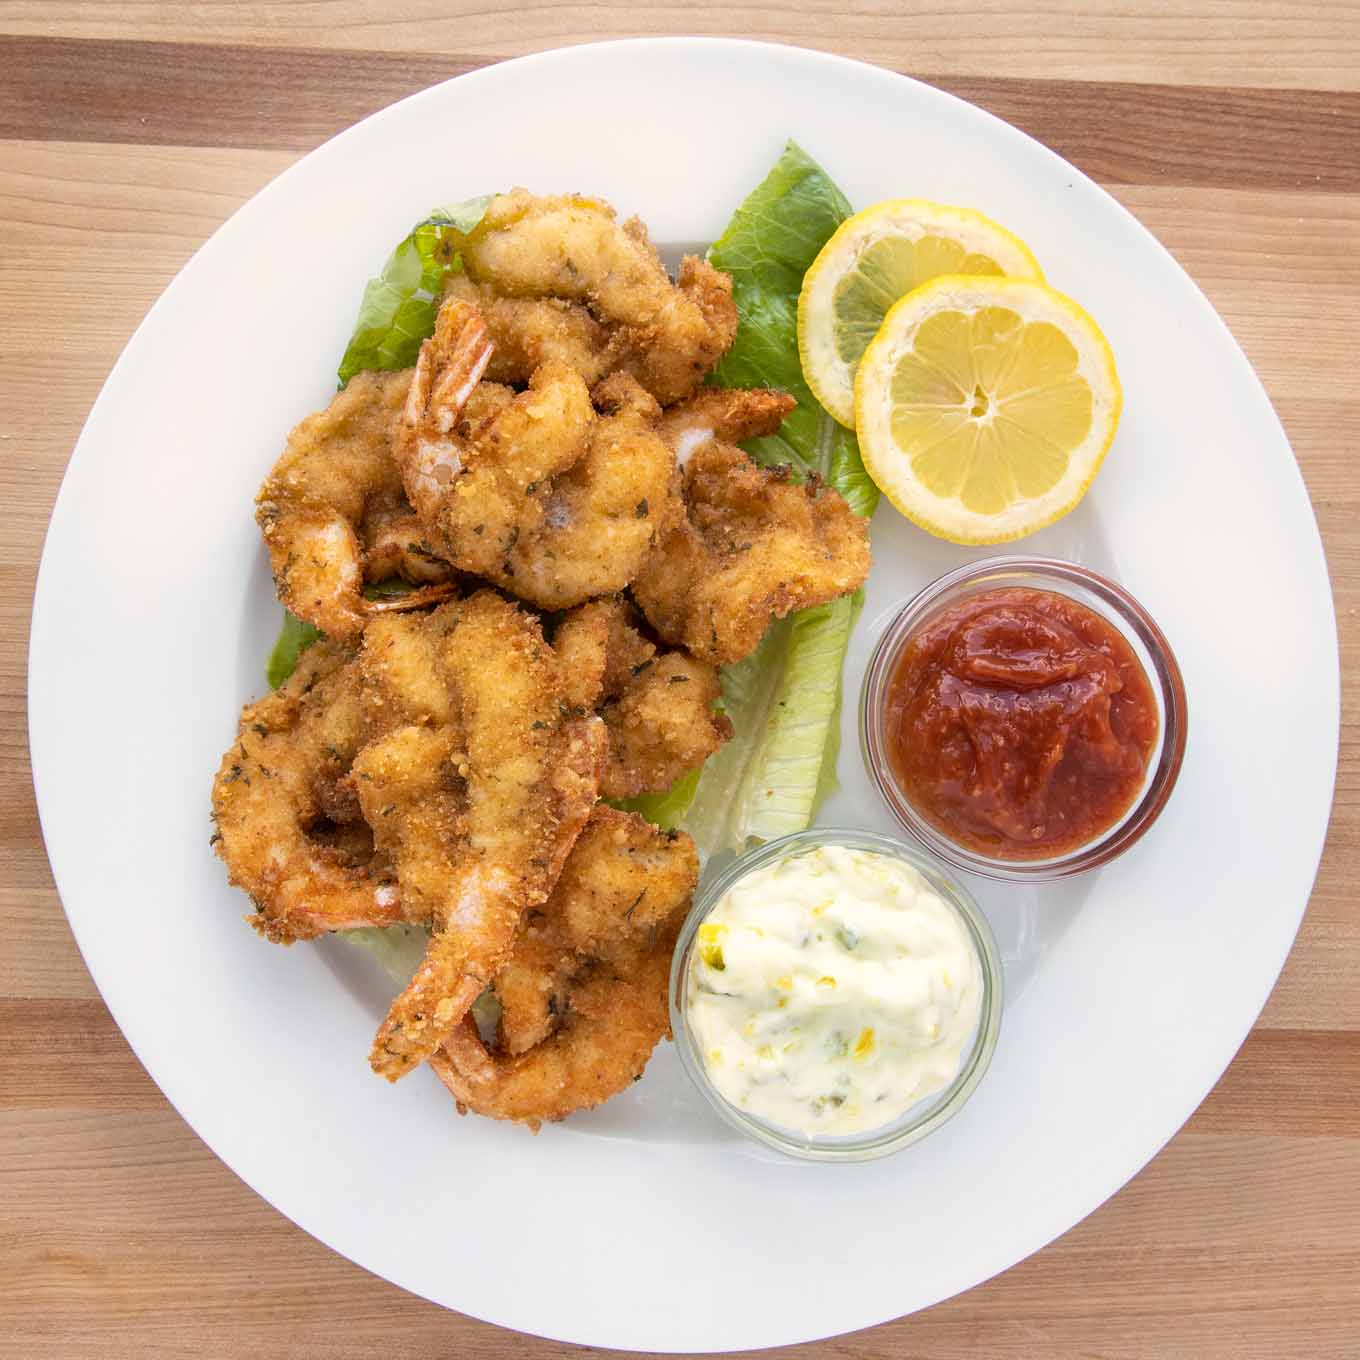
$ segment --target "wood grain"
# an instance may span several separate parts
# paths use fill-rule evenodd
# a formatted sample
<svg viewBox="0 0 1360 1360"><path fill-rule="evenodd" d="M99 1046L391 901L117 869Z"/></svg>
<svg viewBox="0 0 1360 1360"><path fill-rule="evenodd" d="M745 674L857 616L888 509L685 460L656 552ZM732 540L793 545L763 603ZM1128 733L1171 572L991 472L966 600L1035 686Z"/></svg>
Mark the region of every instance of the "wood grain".
<svg viewBox="0 0 1360 1360"><path fill-rule="evenodd" d="M1355 6L1210 1L1115 9L1060 1L1036 16L1022 3L834 6L806 0L776 9L554 5L531 10L400 0L384 5L0 3L0 504L0 927L0 1356L134 1358L199 1355L274 1357L571 1356L579 1349L517 1336L438 1309L362 1272L294 1228L240 1183L187 1129L137 1062L98 997L68 933L42 849L28 769L24 692L28 612L43 533L70 447L110 365L149 305L212 229L305 148L407 90L501 54L622 31L663 31L674 24L831 46L930 77L1032 130L1108 185L1168 246L1215 303L1257 367L1291 438L1327 545L1340 630L1345 706L1332 832L1300 938L1258 1026L1215 1091L1158 1158L1106 1206L1038 1255L972 1292L911 1318L782 1356L839 1360L1086 1360L1350 1358L1360 1353L1360 934L1353 886L1360 872L1360 485L1354 462L1360 383L1349 357L1360 302L1359 11ZM76 310L53 299L79 278Z"/></svg>
<svg viewBox="0 0 1360 1360"><path fill-rule="evenodd" d="M491 4L484 0L404 0L379 6L360 0L246 3L241 0L203 0L188 6L146 0L0 0L0 32L40 36L372 51L412 51L500 57L613 38L678 34L761 39L832 51L905 71L929 70L945 76L1005 76L1097 82L1134 81L1194 85L1325 90L1360 90L1360 8L1337 0L1161 0L1116 5L1097 0L1061 0L1039 7L1027 0L939 0L905 4L898 0L822 0L638 3L543 0L522 4Z"/></svg>
<svg viewBox="0 0 1360 1360"><path fill-rule="evenodd" d="M78 41L0 35L0 68L10 72L10 88L0 110L0 138L307 149L404 95L485 65L487 58L458 55L111 41ZM911 73L993 112L1049 145L1092 176L1109 182L1360 192L1360 92L1185 87L1162 84L1099 86L1079 81L1031 78L952 76L917 69Z"/></svg>

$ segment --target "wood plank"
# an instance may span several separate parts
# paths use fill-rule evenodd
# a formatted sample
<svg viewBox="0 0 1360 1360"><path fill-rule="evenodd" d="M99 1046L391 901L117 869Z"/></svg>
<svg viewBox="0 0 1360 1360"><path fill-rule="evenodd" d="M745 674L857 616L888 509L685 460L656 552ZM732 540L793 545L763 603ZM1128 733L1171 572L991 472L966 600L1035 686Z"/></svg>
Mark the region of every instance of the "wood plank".
<svg viewBox="0 0 1360 1360"><path fill-rule="evenodd" d="M564 1359L580 1350L504 1332L438 1309L368 1275L309 1238L264 1204L207 1151L170 1110L129 1113L55 1110L0 1114L0 1193L6 1206L6 1231L0 1238L0 1300L8 1319L0 1355L135 1357L188 1354L331 1357L462 1355ZM1360 1209L1360 1143L1355 1138L1205 1135L1186 1130L1119 1195L1048 1249L974 1291L925 1312L865 1333L779 1352L789 1360L930 1355L933 1360L1074 1356L1150 1360L1193 1353L1202 1360L1349 1356L1360 1293L1360 1252L1349 1229ZM61 1177L61 1211L55 1214L51 1180Z"/></svg>
<svg viewBox="0 0 1360 1360"><path fill-rule="evenodd" d="M485 58L429 53L340 52L302 48L234 48L220 45L13 37L0 37L0 68L10 72L10 89L0 109L0 138L40 140L309 149L368 114L414 91L485 64ZM1110 182L1360 192L1360 93L1177 87L1163 83L1108 86L1042 78L950 77L926 71L923 78L1002 117L1049 145L1091 176Z"/></svg>
<svg viewBox="0 0 1360 1360"><path fill-rule="evenodd" d="M1360 90L1360 11L1354 4L1308 0L1157 0L1156 4L1110 5L1082 0L1037 7L1025 0L938 0L905 8L892 0L795 0L776 6L757 0L681 4L666 0L624 5L577 0L489 5L482 0L409 0L376 8L365 0L262 0L203 0L191 5L165 5L153 0L0 0L0 32L42 36L362 50L405 50L499 57L612 38L677 34L763 39L837 52L905 71L930 70L941 76L992 76L999 71L1025 78Z"/></svg>

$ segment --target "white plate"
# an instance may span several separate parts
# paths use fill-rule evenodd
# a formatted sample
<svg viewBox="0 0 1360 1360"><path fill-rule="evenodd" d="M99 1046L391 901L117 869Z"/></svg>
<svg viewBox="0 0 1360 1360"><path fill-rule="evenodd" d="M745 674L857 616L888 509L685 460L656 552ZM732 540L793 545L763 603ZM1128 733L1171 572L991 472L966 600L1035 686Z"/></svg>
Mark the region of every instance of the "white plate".
<svg viewBox="0 0 1360 1360"><path fill-rule="evenodd" d="M1243 355L1200 293L1144 228L1071 166L1005 124L935 89L849 61L776 46L678 39L574 48L492 67L422 93L363 122L295 165L221 228L159 300L120 359L86 425L53 514L35 602L30 663L31 743L44 832L60 892L84 956L118 1023L165 1094L229 1166L298 1225L367 1268L440 1303L511 1327L592 1345L684 1351L773 1346L861 1327L931 1304L1005 1269L1087 1215L1150 1158L1208 1092L1251 1026L1289 949L1315 873L1330 802L1338 728L1338 661L1326 570L1310 507L1283 433ZM292 423L327 399L365 278L430 206L510 184L598 193L645 219L658 241L710 240L793 135L820 160L856 205L903 193L976 206L1014 229L1033 246L1054 284L1083 301L1111 339L1126 389L1124 427L1083 509L1028 545L1110 569L1157 615L1180 655L1190 698L1190 744L1179 787L1161 823L1117 866L1066 888L979 890L1006 952L1011 1001L992 1071L971 1103L944 1131L901 1156L858 1168L777 1163L730 1139L685 1087L668 1048L634 1092L593 1115L540 1134L455 1114L445 1091L425 1072L390 1088L370 1075L365 1054L387 990L366 962L339 947L271 948L241 924L245 904L208 850L208 784L244 699L256 694L277 614L250 502ZM965 555L914 531L885 507L875 523L875 570L848 667L842 791L823 819L889 828L859 765L852 713L865 659L887 613L903 595Z"/></svg>

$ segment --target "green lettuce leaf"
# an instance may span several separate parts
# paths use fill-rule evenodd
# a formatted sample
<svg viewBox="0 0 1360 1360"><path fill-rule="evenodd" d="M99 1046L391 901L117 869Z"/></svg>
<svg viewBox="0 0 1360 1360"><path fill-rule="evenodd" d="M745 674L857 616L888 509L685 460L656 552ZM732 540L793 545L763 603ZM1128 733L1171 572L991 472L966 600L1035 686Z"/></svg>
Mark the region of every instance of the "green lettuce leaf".
<svg viewBox="0 0 1360 1360"><path fill-rule="evenodd" d="M835 769L840 737L842 670L849 638L863 601L858 594L798 613L772 627L753 655L723 671L723 707L735 726L735 737L706 763L681 822L707 856L806 828L836 785ZM747 442L746 451L763 465L790 464L801 479L816 474L843 495L856 514L872 515L879 494L864 470L855 436L831 418L816 401L804 380L797 350L797 303L804 275L828 238L850 213L850 205L824 171L792 141L767 177L746 199L708 255L712 264L731 275L740 322L735 343L710 380L726 387L779 387L799 402L776 435ZM672 801L683 792L678 786L665 796Z"/></svg>
<svg viewBox="0 0 1360 1360"><path fill-rule="evenodd" d="M342 388L358 371L400 369L414 365L421 342L432 333L439 299L446 276L461 269L460 249L465 238L483 218L490 197L484 196L433 212L396 247L379 276L367 283L351 340L337 372Z"/></svg>
<svg viewBox="0 0 1360 1360"><path fill-rule="evenodd" d="M319 630L298 618L284 608L282 628L269 657L266 668L266 679L271 689L276 689L292 675L303 651L324 635Z"/></svg>
<svg viewBox="0 0 1360 1360"><path fill-rule="evenodd" d="M614 803L621 810L639 813L662 830L671 831L681 826L694 800L704 766L689 771L664 792L642 795Z"/></svg>
<svg viewBox="0 0 1360 1360"><path fill-rule="evenodd" d="M804 378L797 348L797 306L804 276L829 237L851 212L849 203L819 165L791 141L764 181L741 204L722 236L709 250L709 262L731 276L740 322L735 344L716 368L709 382L728 387L773 387L790 393L799 403L774 436L750 441L743 447L763 465L789 464L801 475L818 474L845 497L857 514L872 515L879 494L863 467L854 433L833 420L814 398Z"/></svg>
<svg viewBox="0 0 1360 1360"><path fill-rule="evenodd" d="M339 937L369 953L395 982L403 986L407 984L423 959L428 939L428 932L422 926L408 925L394 925L387 927L360 927L335 932Z"/></svg>

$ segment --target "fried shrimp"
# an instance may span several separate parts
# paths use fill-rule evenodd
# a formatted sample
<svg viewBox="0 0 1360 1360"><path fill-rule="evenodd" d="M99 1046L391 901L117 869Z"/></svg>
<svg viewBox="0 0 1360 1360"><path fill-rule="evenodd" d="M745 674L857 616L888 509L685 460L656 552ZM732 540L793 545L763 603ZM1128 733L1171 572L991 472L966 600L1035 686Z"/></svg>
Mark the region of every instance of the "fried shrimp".
<svg viewBox="0 0 1360 1360"><path fill-rule="evenodd" d="M485 419L460 431L458 420L480 390L477 385L491 351L481 313L455 297L441 307L434 336L423 343L409 394L398 424L396 451L407 492L421 520L428 525L441 553L461 569L504 583L514 572L512 561L521 542L534 535L551 515L554 480L586 457L596 418L587 387L577 372L557 360L536 368L526 392L493 402Z"/></svg>
<svg viewBox="0 0 1360 1360"><path fill-rule="evenodd" d="M358 374L325 410L304 419L289 435L287 446L257 495L256 514L268 551L279 598L292 613L336 639L356 638L375 609L362 595L365 580L376 580L391 564L390 553L366 562L366 545L360 534L367 514L401 507L402 479L393 457L391 436L394 419L405 399L410 377L409 372ZM401 608L415 608L449 593L447 570L418 577L427 590L404 598Z"/></svg>
<svg viewBox="0 0 1360 1360"><path fill-rule="evenodd" d="M688 396L732 343L738 321L729 278L696 257L685 257L676 282L669 278L641 223L634 219L620 225L608 204L580 197L538 197L520 189L495 197L462 253L469 279L507 299L554 300L583 305L609 336L605 352L609 369L629 372L664 406ZM542 315L503 313L496 324L507 333L507 350L529 350L542 324ZM561 313L576 318L571 344L588 334L577 313ZM520 341L526 327L530 341Z"/></svg>
<svg viewBox="0 0 1360 1360"><path fill-rule="evenodd" d="M607 328L597 321L583 304L553 297L503 297L490 284L478 284L463 273L450 274L443 296L474 305L484 318L494 350L486 370L487 379L523 388L545 362L563 362L580 374L588 386L593 386L618 367L619 355Z"/></svg>
<svg viewBox="0 0 1360 1360"><path fill-rule="evenodd" d="M774 618L842 596L863 584L869 569L868 524L853 513L840 495L814 479L801 486L792 481L789 468L763 469L734 446L710 438L693 452L683 471L685 514L664 537L632 584L632 593L650 624L665 641L684 646L695 656L721 666L742 659L754 649Z"/></svg>
<svg viewBox="0 0 1360 1360"><path fill-rule="evenodd" d="M269 939L286 944L341 928L391 925L404 920L396 876L385 857L371 855L372 843L365 829L352 826L358 810L348 792L345 777L367 734L353 649L327 640L307 650L292 677L277 691L243 710L236 744L225 755L212 789L216 850L227 866L230 881L248 892L257 907L250 923Z"/></svg>
<svg viewBox="0 0 1360 1360"><path fill-rule="evenodd" d="M636 627L636 613L619 597L589 602L570 611L560 623L553 637L553 646L561 664L566 701L574 707L589 710L597 708L605 698L618 696L629 682L656 654L656 647Z"/></svg>
<svg viewBox="0 0 1360 1360"><path fill-rule="evenodd" d="M599 710L609 734L609 757L601 787L603 797L622 800L651 792L664 792L686 774L702 765L734 732L729 718L713 709L722 692L715 666L678 651L666 653L645 667L619 695Z"/></svg>
<svg viewBox="0 0 1360 1360"><path fill-rule="evenodd" d="M604 727L594 718L566 719L556 660L533 619L487 590L428 616L430 652L456 704L458 722L439 723L436 697L425 722L405 722L360 752L354 763L355 788L379 850L392 856L410 913L428 911L433 931L423 963L391 1008L375 1040L370 1060L374 1070L395 1081L441 1045L506 959L524 911L545 900L595 801L605 753ZM419 715L423 703L407 681L418 674L420 651L406 629L388 630L381 653L364 659L370 675L408 704L404 717Z"/></svg>
<svg viewBox="0 0 1360 1360"><path fill-rule="evenodd" d="M568 675L568 701L599 711L609 733L609 754L600 791L605 798L624 799L650 792L662 792L703 762L733 734L730 721L713 709L722 692L715 667L678 651L657 655L655 646L638 631L636 611L617 598L586 604L568 614L560 624L553 645Z"/></svg>
<svg viewBox="0 0 1360 1360"><path fill-rule="evenodd" d="M791 395L771 389L740 389L704 388L687 400L673 406L664 413L657 432L675 449L678 463L683 466L696 449L714 439L731 444L738 444L747 439L774 434L797 403Z"/></svg>
<svg viewBox="0 0 1360 1360"><path fill-rule="evenodd" d="M382 582L397 578L413 586L427 586L451 582L455 576L455 569L435 551L430 536L402 492L377 498L366 508L360 529L364 578L370 582Z"/></svg>
<svg viewBox="0 0 1360 1360"><path fill-rule="evenodd" d="M638 816L598 806L568 859L555 889L541 909L525 918L510 958L493 985L502 1008L496 1042L488 1053L468 1017L431 1064L463 1109L532 1126L602 1103L638 1078L657 1042L668 1033L667 981L674 942L698 877L697 855L688 836L664 834Z"/></svg>
<svg viewBox="0 0 1360 1360"><path fill-rule="evenodd" d="M764 464L796 402L782 392L703 387L738 331L732 278L692 255L670 274L642 224L597 199L513 191L491 198L477 226L438 233L443 293L411 370L357 373L326 407L298 423L256 498L256 514L281 602L322 633L274 695L247 706L212 787L215 851L255 904L254 929L283 944L344 928L405 926L403 945L423 941L425 955L375 1031L369 1066L392 1082L428 1061L465 1112L538 1126L601 1103L637 1080L668 1026L668 972L700 871L694 841L606 803L665 793L732 739L718 668L750 654L773 619L852 591L868 573L867 526L818 478L758 465L737 446L749 440ZM804 432L796 413L787 431L792 462ZM270 678L289 652L275 648Z"/></svg>
<svg viewBox="0 0 1360 1360"><path fill-rule="evenodd" d="M480 575L539 608L559 610L624 587L633 577L677 508L672 492L675 457L653 428L661 413L654 399L627 374L615 374L589 393L576 371L553 359L536 368L526 392L497 400L486 419L460 433L459 415L481 392L478 382L491 350L481 313L457 296L442 305L433 337L423 345L398 428L396 451L408 495L436 542L438 552L461 570Z"/></svg>
<svg viewBox="0 0 1360 1360"><path fill-rule="evenodd" d="M604 413L595 424L584 456L548 486L539 523L519 536L502 569L490 577L516 595L544 609L559 610L622 589L634 578L665 528L680 511L673 493L674 455L653 428L660 412L654 400L627 374L615 374L594 390L594 401Z"/></svg>

